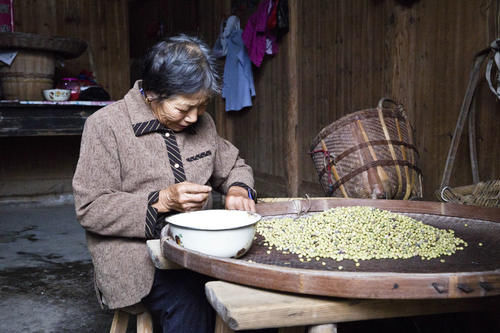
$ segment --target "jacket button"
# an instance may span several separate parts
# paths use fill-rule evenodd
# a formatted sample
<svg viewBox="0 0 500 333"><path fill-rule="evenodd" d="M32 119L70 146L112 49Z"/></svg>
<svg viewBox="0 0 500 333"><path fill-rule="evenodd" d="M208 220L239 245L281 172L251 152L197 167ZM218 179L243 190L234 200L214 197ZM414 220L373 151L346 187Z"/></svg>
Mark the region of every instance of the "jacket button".
<svg viewBox="0 0 500 333"><path fill-rule="evenodd" d="M170 133L165 133L165 137L168 137L166 138L170 137Z"/></svg>
<svg viewBox="0 0 500 333"><path fill-rule="evenodd" d="M175 169L179 168L179 164L177 163L175 163L174 166L174 168L177 168Z"/></svg>

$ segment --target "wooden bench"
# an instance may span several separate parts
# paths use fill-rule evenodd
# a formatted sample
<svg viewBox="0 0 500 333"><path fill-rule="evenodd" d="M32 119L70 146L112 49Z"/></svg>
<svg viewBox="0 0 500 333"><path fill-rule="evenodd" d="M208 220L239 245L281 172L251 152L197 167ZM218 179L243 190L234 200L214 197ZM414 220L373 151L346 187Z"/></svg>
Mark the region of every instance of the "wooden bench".
<svg viewBox="0 0 500 333"><path fill-rule="evenodd" d="M500 301L499 297L448 299L400 300L386 299L353 299L310 296L277 292L239 285L223 281L213 281L206 284L206 292L208 300L217 313L216 333L230 333L238 330L266 328L280 328L279 333L303 332L307 329L308 333L331 333L337 331L337 323L344 322L388 318L471 311L497 311Z"/></svg>

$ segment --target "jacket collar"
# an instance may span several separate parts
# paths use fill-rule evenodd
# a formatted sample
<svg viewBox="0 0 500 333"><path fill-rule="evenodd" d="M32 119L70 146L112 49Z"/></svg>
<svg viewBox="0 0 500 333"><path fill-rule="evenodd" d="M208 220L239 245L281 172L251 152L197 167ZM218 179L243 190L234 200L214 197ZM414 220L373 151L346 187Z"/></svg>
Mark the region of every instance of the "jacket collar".
<svg viewBox="0 0 500 333"><path fill-rule="evenodd" d="M144 99L139 89L140 88L141 80L139 80L134 83L134 85L124 97L124 100L127 107L132 127L136 136L143 135L151 132L153 128L157 130L157 126L152 125L155 123L159 123L157 119L154 116L151 109ZM144 131L147 128L149 132Z"/></svg>
<svg viewBox="0 0 500 333"><path fill-rule="evenodd" d="M134 132L135 136L140 136L154 132L163 131L171 131L161 124L157 119L152 120L136 123L132 125Z"/></svg>
<svg viewBox="0 0 500 333"><path fill-rule="evenodd" d="M125 96L124 100L126 104L131 121L131 125L136 137L156 132L169 132L173 133L173 131L160 123L153 114L150 107L144 99L140 91L141 84L142 80L138 80ZM187 133L194 134L196 133L196 123L185 130Z"/></svg>

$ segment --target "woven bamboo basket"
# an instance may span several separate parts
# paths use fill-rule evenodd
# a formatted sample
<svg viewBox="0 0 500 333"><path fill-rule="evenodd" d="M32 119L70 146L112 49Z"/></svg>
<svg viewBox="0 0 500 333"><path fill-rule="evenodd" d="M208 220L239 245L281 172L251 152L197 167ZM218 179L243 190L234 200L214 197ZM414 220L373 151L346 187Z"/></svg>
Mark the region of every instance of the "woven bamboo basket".
<svg viewBox="0 0 500 333"><path fill-rule="evenodd" d="M439 198L446 202L449 202L475 206L499 208L500 206L500 180L490 180L475 184L451 188L453 187L445 186L440 192Z"/></svg>
<svg viewBox="0 0 500 333"><path fill-rule="evenodd" d="M311 146L311 156L319 176L319 180L327 196L351 198L393 199L416 199L422 197L422 176L418 164L418 151L413 142L412 128L404 111L403 106L387 98L382 98L379 102L377 108L361 110L344 116L321 130L313 140ZM390 103L391 107L383 106Z"/></svg>

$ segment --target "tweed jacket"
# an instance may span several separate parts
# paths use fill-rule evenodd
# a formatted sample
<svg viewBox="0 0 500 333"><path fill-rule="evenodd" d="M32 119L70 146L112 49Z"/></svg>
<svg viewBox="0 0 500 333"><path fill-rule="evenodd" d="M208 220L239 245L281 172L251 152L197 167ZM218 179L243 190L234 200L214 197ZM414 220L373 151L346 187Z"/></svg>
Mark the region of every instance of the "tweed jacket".
<svg viewBox="0 0 500 333"><path fill-rule="evenodd" d="M77 219L86 231L87 244L94 266L96 288L100 301L104 300L106 305L112 309L124 307L138 303L150 292L154 277L154 267L146 249L146 239L154 237L146 222L148 214L153 214L158 223L163 223L152 206L159 191L175 183L176 179L175 173L181 171L186 181L201 184L207 184L224 193L235 183L242 183L250 188L254 186L252 170L239 156L239 152L232 144L218 136L212 118L207 114L202 115L192 128L176 133L162 126L155 118L139 91L139 81L133 88L120 100L97 111L87 119L83 131L79 158L73 181L73 187ZM174 161L165 137L174 138L182 161Z"/></svg>

